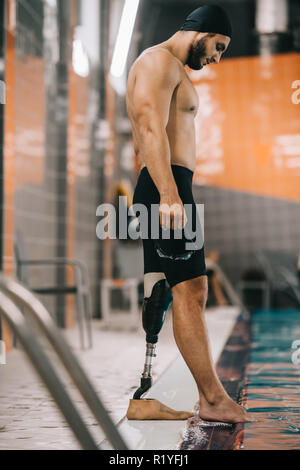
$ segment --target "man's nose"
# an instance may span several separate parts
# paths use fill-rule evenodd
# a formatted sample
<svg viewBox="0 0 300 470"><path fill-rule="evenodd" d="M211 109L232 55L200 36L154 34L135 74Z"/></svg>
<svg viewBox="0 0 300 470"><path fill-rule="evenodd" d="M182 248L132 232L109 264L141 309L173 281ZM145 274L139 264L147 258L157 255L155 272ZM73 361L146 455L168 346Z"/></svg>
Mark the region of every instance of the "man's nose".
<svg viewBox="0 0 300 470"><path fill-rule="evenodd" d="M218 64L221 58L221 54L215 54L212 58L215 63Z"/></svg>

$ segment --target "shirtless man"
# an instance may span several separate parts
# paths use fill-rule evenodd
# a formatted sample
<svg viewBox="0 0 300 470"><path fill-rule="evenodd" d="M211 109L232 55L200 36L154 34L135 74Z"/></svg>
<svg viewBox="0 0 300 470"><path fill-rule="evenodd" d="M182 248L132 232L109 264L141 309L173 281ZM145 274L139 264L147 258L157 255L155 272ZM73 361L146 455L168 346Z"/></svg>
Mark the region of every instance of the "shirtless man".
<svg viewBox="0 0 300 470"><path fill-rule="evenodd" d="M128 77L127 92L127 110L132 126L134 148L141 166L133 203L148 203L150 198L152 203L159 203L160 225L167 227L184 227L186 219L183 203L192 202L192 178L195 168L195 134L194 121L198 108L198 98L197 93L185 70L186 63L192 69L200 70L208 63L213 62L218 64L231 39L231 26L226 14L219 6L201 6L190 14L180 30L167 40L144 51L133 64ZM202 419L235 423L255 420L254 418L228 396L216 373L211 355L204 314L207 297L207 280L203 246L187 261L160 258L154 250L153 240L143 240L145 270L144 273L145 297L149 298L154 284L160 279L166 278L172 290L173 300L173 328L175 341L195 380L198 388L200 405L199 415ZM167 209L177 203L177 210L171 211Z"/></svg>

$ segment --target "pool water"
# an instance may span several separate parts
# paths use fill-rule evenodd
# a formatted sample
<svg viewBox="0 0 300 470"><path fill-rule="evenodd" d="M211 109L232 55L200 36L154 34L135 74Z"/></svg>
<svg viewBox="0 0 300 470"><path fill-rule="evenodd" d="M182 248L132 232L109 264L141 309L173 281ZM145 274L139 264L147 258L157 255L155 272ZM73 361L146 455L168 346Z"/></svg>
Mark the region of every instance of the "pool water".
<svg viewBox="0 0 300 470"><path fill-rule="evenodd" d="M291 310L271 311L259 310L252 315L250 359L246 369L247 386L244 392L244 403L247 402L248 411L253 413L257 419L263 422L246 423L244 427L243 438L240 450L285 450L300 449L300 311ZM292 349L292 344L295 340L299 340L298 349Z"/></svg>

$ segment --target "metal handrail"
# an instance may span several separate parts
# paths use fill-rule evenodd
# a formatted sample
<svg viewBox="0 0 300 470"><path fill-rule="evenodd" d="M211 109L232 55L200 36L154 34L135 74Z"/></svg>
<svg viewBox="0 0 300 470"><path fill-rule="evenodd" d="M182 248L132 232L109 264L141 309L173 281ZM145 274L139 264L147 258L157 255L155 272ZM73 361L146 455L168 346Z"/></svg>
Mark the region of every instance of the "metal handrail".
<svg viewBox="0 0 300 470"><path fill-rule="evenodd" d="M66 265L73 266L75 272L75 276L81 281L77 285L81 287L81 292L88 293L89 288L88 275L88 271L84 263L78 260L71 259L67 258L57 257L56 258L46 259L20 259L18 263L21 265L37 266L44 265L59 265L63 266ZM87 316L86 321L86 325L89 344L90 349L92 346L92 333L90 320ZM80 319L79 324L80 338L81 344L84 345L84 340L82 327ZM90 299L87 295L87 300L89 303L88 312L90 312ZM87 305L84 310L86 312ZM20 280L22 278L19 276Z"/></svg>
<svg viewBox="0 0 300 470"><path fill-rule="evenodd" d="M238 306L241 308L241 312L243 316L245 319L249 318L250 314L249 310L247 308L238 294L225 274L219 265L211 259L207 258L205 261L208 268L212 268L219 276L221 282L230 300L233 304Z"/></svg>
<svg viewBox="0 0 300 470"><path fill-rule="evenodd" d="M282 266L282 267L279 268L279 271L285 280L287 284L291 289L296 298L300 305L300 295L298 282L297 277L292 274L288 269Z"/></svg>
<svg viewBox="0 0 300 470"><path fill-rule="evenodd" d="M300 294L298 286L297 278L286 266L277 265L275 270L270 261L264 252L256 252L255 255L257 260L258 260L266 274L270 285L273 290L282 289L289 287L297 301L300 303ZM293 297L290 293L288 297ZM288 292L285 293L288 294Z"/></svg>
<svg viewBox="0 0 300 470"><path fill-rule="evenodd" d="M24 317L18 308L10 298L0 291L0 311L3 316L18 338L34 367L47 387L69 425L77 438L83 449L90 450L97 450L98 447L77 409L74 405L70 396L66 391L63 383L59 378L48 357L43 350L41 345L36 338L31 329L27 325Z"/></svg>
<svg viewBox="0 0 300 470"><path fill-rule="evenodd" d="M4 289L18 304L25 308L24 315L29 315L37 324L52 346L76 386L84 399L87 405L95 417L100 426L115 449L120 450L128 450L127 444L124 441L118 430L101 401L86 373L76 358L61 332L56 326L50 314L39 300L30 291L14 278L6 276L0 272L0 288Z"/></svg>

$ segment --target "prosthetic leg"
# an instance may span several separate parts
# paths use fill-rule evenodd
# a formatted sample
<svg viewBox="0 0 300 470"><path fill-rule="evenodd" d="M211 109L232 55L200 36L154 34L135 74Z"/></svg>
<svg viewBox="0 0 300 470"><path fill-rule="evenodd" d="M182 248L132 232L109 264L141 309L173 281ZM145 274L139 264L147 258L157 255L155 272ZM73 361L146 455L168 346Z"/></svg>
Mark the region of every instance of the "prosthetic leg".
<svg viewBox="0 0 300 470"><path fill-rule="evenodd" d="M171 304L173 299L171 289L167 286L165 277L162 277L163 273L150 273L153 277L150 279L145 279L145 281L156 282L151 290L151 295L147 297L148 293L146 287L147 282L145 282L145 295L142 312L142 317L143 327L146 333L146 355L144 369L141 380L141 385L134 394L133 399L139 399L152 385L152 378L151 374L152 366L152 358L157 356L155 354L156 345L158 341L158 335L161 330L165 320L166 313ZM162 276L159 280L155 280L158 276Z"/></svg>
<svg viewBox="0 0 300 470"><path fill-rule="evenodd" d="M171 290L167 283L164 273L147 273L144 279L144 299L142 311L142 317L143 327L146 333L146 355L144 369L141 379L141 384L134 394L127 411L127 418L139 420L148 419L162 419L175 420L186 419L194 415L188 412L172 410L155 399L141 399L141 397L152 385L152 378L151 374L153 357L156 357L155 351L158 340L158 336L164 323L167 311L171 304L173 299Z"/></svg>

